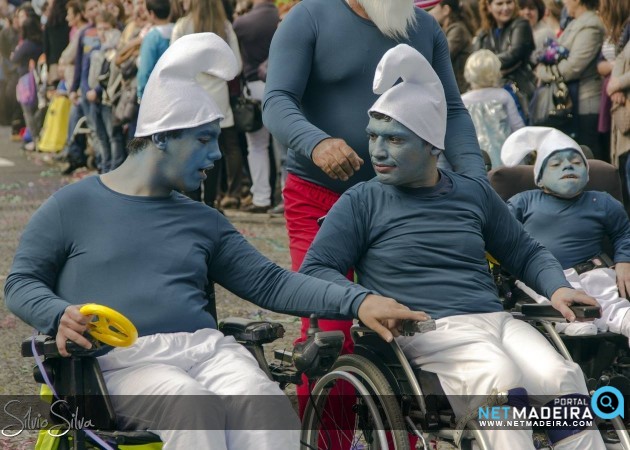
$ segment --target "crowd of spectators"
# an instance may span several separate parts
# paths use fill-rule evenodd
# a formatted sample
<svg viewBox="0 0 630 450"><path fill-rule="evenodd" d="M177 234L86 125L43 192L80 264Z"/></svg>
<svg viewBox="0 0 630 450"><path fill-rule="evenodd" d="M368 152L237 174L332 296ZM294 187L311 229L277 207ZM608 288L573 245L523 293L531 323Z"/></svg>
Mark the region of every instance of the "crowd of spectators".
<svg viewBox="0 0 630 450"><path fill-rule="evenodd" d="M51 161L60 165L64 175L83 172L87 168L102 174L114 170L125 160L127 143L133 138L138 111L148 79L157 61L172 42L187 34L212 31L226 41L233 51L244 74L229 83L209 75L200 82L224 112L220 145L223 158L210 173L200 189L186 194L217 208L238 208L251 212L268 212L277 201L277 212L283 212L278 189L274 191L276 179L281 184L285 150L278 153L266 128L244 134L235 127L231 104L245 91L260 101L264 92L264 73L257 70L266 63L272 36L280 20L294 2L280 2L280 10L273 1L199 0L54 0L29 2L0 0L0 124L11 126L11 140L22 142L24 151L54 152Z"/></svg>
<svg viewBox="0 0 630 450"><path fill-rule="evenodd" d="M133 137L138 106L152 69L169 44L185 34L212 31L229 43L242 67L242 75L228 84L209 75L202 83L224 111L220 146L224 157L198 190L188 195L222 209L240 208L250 212L268 212L274 203L281 202L275 210L282 213L282 201L276 186L284 187L286 149L264 128L245 134L237 130L230 105L245 90L251 97L262 100L267 56L274 30L295 1L247 0L40 0L28 2L0 0L0 124L12 126L12 139L23 142L25 150L54 151L65 175L87 166L105 174L119 166L126 157L126 143ZM625 104L630 87L629 61L630 11L629 3L610 0L442 0L429 10L446 34L457 84L474 121L482 150L487 152L494 168L501 164L498 151L508 134L529 123L529 106L538 85L560 75L570 88L575 119L561 130L591 149L595 158L614 163L626 179L630 137L612 122L610 110ZM557 63L557 73L539 61L549 45L561 45L568 55ZM64 108L51 107L59 97L70 105ZM53 127L58 144L47 143ZM497 56L492 62L487 54L476 54L482 49ZM54 117L45 117L48 110L54 111Z"/></svg>
<svg viewBox="0 0 630 450"><path fill-rule="evenodd" d="M454 72L466 105L471 113L482 149L488 153L494 168L501 164L500 157L495 150L501 146L509 133L531 123L529 108L537 87L560 77L567 85L572 101L573 119L560 129L589 148L595 158L613 163L619 168L623 178L627 178L627 155L630 148L630 136L620 132L611 119L611 108L624 105L630 89L630 75L627 71L627 61L630 56L630 3L607 0L443 0L430 11L442 27L448 40ZM496 55L500 63L500 76L488 68L488 56L476 54L482 50L488 50ZM564 53L552 64L544 60L552 48L561 48ZM510 93L514 101L508 101L497 90L493 95L489 88L503 89ZM468 78L475 78L477 87L469 85ZM515 105L522 120L516 120L514 113ZM487 64L479 64L483 58Z"/></svg>

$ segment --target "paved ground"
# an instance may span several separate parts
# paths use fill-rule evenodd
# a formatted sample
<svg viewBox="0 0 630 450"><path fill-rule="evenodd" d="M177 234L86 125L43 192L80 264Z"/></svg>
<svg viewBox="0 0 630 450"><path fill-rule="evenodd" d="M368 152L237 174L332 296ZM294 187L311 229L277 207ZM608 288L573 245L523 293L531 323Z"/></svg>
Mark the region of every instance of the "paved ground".
<svg viewBox="0 0 630 450"><path fill-rule="evenodd" d="M0 286L3 286L22 230L35 209L54 191L76 179L61 176L59 170L46 162L47 154L25 154L16 143L9 142L9 128L0 127ZM4 304L3 293L0 289L0 403L7 398L1 395L22 395L38 393L38 387L33 380L31 373L34 364L31 358L22 358L19 353L20 341L32 334L32 329L10 314ZM290 263L284 222L282 218L228 211L228 217L238 230L265 255L282 266L289 267ZM273 344L273 348L291 348L291 343L299 331L299 323L297 318L271 313L249 303L218 287L217 292L217 307L219 317L237 316L281 321L287 330L285 338ZM25 432L16 437L8 439L0 434L0 449L7 450L32 448L34 434Z"/></svg>

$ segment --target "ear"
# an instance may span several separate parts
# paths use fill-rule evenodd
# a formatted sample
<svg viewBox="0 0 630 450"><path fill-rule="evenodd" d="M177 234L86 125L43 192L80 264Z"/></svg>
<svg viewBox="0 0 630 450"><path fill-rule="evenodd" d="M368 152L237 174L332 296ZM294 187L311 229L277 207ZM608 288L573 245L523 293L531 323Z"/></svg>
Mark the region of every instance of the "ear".
<svg viewBox="0 0 630 450"><path fill-rule="evenodd" d="M443 151L439 149L435 147L434 147L429 144L430 148L429 153L433 156L437 156Z"/></svg>
<svg viewBox="0 0 630 450"><path fill-rule="evenodd" d="M161 150L165 150L167 141L167 138L166 133L162 132L158 132L160 133L153 134L151 137L153 144Z"/></svg>

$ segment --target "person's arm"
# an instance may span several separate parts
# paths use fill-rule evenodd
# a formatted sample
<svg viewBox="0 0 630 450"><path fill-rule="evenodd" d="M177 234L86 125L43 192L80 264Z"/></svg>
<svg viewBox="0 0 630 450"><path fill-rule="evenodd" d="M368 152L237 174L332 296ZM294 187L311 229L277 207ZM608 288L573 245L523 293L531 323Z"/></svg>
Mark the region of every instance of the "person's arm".
<svg viewBox="0 0 630 450"><path fill-rule="evenodd" d="M423 321L429 318L425 313L411 310L393 299L371 294L369 290L357 285L342 286L299 273L291 272L278 266L259 253L222 216L217 215L217 229L220 230L218 242L219 246L212 258L209 269L212 279L237 295L267 309L274 311L302 316L314 313L323 318L331 318L335 319L357 317L367 326L374 330L389 343L397 334L401 319Z"/></svg>
<svg viewBox="0 0 630 450"><path fill-rule="evenodd" d="M470 40L469 36L461 26L457 26L447 30L446 34L451 60L454 58L464 49L470 44Z"/></svg>
<svg viewBox="0 0 630 450"><path fill-rule="evenodd" d="M585 69L589 66L599 53L604 39L603 30L594 26L581 29L576 35L571 47L568 57L558 63L558 70L565 81L579 80Z"/></svg>
<svg viewBox="0 0 630 450"><path fill-rule="evenodd" d="M35 53L35 46L31 41L26 40L21 43L14 51L10 60L12 63L18 66L22 66L24 65L28 66L29 62L32 58Z"/></svg>
<svg viewBox="0 0 630 450"><path fill-rule="evenodd" d="M514 217L518 222L523 223L524 221L524 212L526 208L526 199L523 194L524 193L519 193L510 198L507 202L507 206L509 211Z"/></svg>
<svg viewBox="0 0 630 450"><path fill-rule="evenodd" d="M354 285L354 283L346 278L348 271L356 265L365 251L369 240L369 226L368 209L358 198L354 189L341 196L328 213L322 225L308 251L300 268L300 272L344 286Z"/></svg>
<svg viewBox="0 0 630 450"><path fill-rule="evenodd" d="M310 159L313 150L318 143L331 136L313 125L305 118L300 108L301 101L311 70L316 38L316 29L305 6L299 2L289 13L279 26L273 38L270 49L265 94L263 105L263 121L266 127L281 143Z"/></svg>
<svg viewBox="0 0 630 450"><path fill-rule="evenodd" d="M48 65L50 65L49 61L51 60L50 55L50 27L48 26L44 26L42 40L42 46L43 52L45 55L46 61Z"/></svg>
<svg viewBox="0 0 630 450"><path fill-rule="evenodd" d="M307 317L311 313L316 313L321 317L336 319L356 317L361 304L370 291L358 285L341 286L294 272L290 272L278 266L259 253L221 216L216 224L221 233L218 239L219 247L213 256L209 268L212 279L238 296L273 311Z"/></svg>
<svg viewBox="0 0 630 450"><path fill-rule="evenodd" d="M510 40L511 44L508 49L497 54L498 57L501 61L501 70L505 73L509 73L513 70L521 65L528 64L530 56L535 48L534 40L532 30L528 21L515 19L514 23L510 30Z"/></svg>
<svg viewBox="0 0 630 450"><path fill-rule="evenodd" d="M35 213L27 225L23 233L9 274L4 287L4 292L7 308L17 316L43 333L54 335L64 311L70 304L56 295L53 291L57 281L57 277L67 258L67 252L61 224L61 215L55 198L51 196Z"/></svg>
<svg viewBox="0 0 630 450"><path fill-rule="evenodd" d="M432 66L443 84L447 105L447 126L445 140L445 157L456 172L485 180L487 176L483 159L472 120L468 111L462 102L460 92L453 71L446 37L435 19L432 19L433 25L433 38L434 46Z"/></svg>
<svg viewBox="0 0 630 450"><path fill-rule="evenodd" d="M618 200L608 195L606 199L606 205L605 226L608 237L614 248L614 262L630 262L630 222L623 206Z"/></svg>
<svg viewBox="0 0 630 450"><path fill-rule="evenodd" d="M184 30L184 21L187 20L185 17L180 18L175 24L172 31L170 39L170 43L171 45L178 39L185 35Z"/></svg>
<svg viewBox="0 0 630 450"><path fill-rule="evenodd" d="M70 88L70 92L75 92L79 89L82 69L83 55L84 46L83 42L85 33L88 27L84 27L79 33L79 37L77 41L77 47L74 66L74 77Z"/></svg>
<svg viewBox="0 0 630 450"><path fill-rule="evenodd" d="M226 22L227 42L234 54L236 58L238 67L239 74L242 70L242 59L240 51L238 39L231 24L228 22Z"/></svg>
<svg viewBox="0 0 630 450"><path fill-rule="evenodd" d="M484 203L487 211L483 228L483 232L487 250L492 255L512 274L539 293L550 299L555 291L563 287L570 288L559 263L551 253L526 233L522 226L510 212L507 206L489 186L485 188Z"/></svg>
<svg viewBox="0 0 630 450"><path fill-rule="evenodd" d="M628 42L622 51L617 56L611 73L611 77L609 84L608 94L610 95L615 92L624 91L630 88L630 70L625 70L629 63L630 59L630 42Z"/></svg>
<svg viewBox="0 0 630 450"><path fill-rule="evenodd" d="M139 99L141 99L148 80L153 69L159 58L156 49L156 39L159 39L159 33L155 32L149 32L142 42L140 49L140 60L137 75L137 95Z"/></svg>
<svg viewBox="0 0 630 450"><path fill-rule="evenodd" d="M508 118L510 125L511 133L525 126L522 116L519 113L515 101L507 91L503 90L505 99L505 103L507 107Z"/></svg>

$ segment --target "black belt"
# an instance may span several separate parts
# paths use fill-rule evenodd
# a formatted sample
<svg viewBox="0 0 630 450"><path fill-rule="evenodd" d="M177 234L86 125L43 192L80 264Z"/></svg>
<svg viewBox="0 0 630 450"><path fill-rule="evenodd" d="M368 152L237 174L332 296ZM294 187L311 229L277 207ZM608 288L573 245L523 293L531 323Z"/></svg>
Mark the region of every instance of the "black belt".
<svg viewBox="0 0 630 450"><path fill-rule="evenodd" d="M579 275L580 274L596 269L601 268L606 268L610 267L614 265L613 261L605 254L601 254L592 258L585 262L577 264L573 267Z"/></svg>

